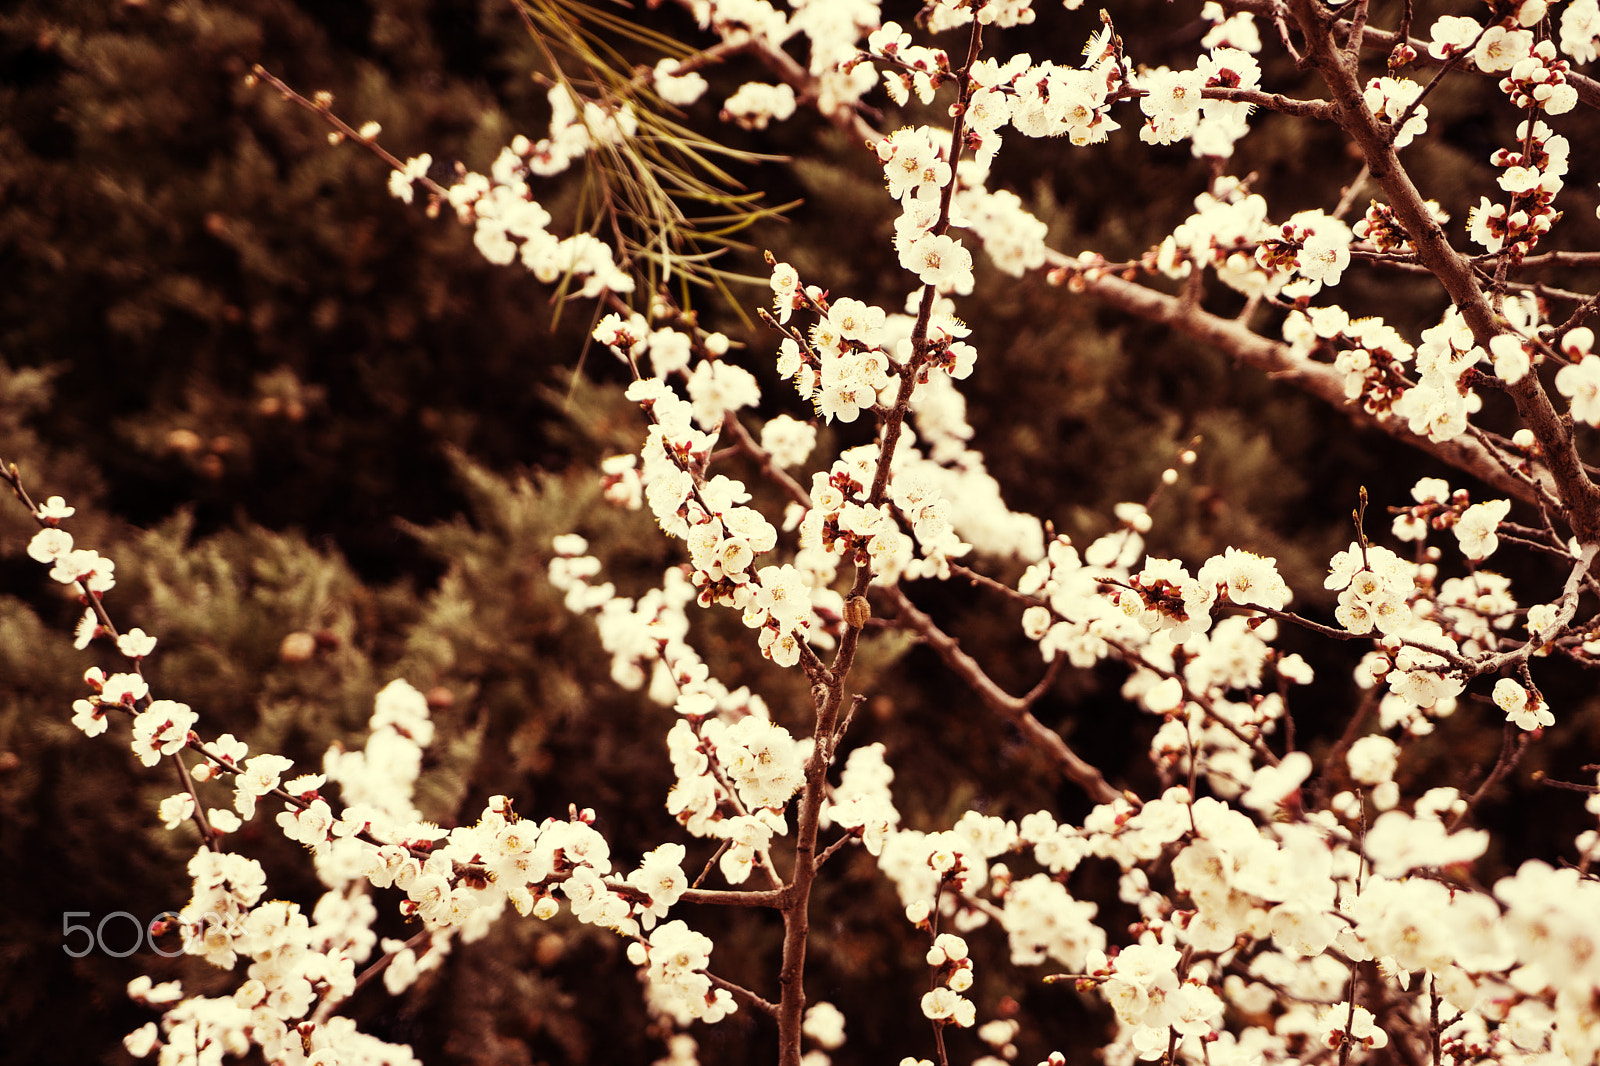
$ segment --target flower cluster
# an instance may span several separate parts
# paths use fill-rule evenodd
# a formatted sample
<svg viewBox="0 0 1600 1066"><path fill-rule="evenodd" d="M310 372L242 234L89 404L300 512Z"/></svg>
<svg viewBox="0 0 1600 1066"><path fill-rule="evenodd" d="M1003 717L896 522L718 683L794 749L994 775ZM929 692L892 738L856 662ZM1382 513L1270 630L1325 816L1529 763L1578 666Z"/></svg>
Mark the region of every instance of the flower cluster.
<svg viewBox="0 0 1600 1066"><path fill-rule="evenodd" d="M1555 388L1569 400L1571 414L1574 419L1592 425L1600 425L1600 358L1590 353L1595 339L1593 331L1586 326L1579 326L1567 332L1560 341L1561 352L1572 362L1558 371L1555 377Z"/></svg>
<svg viewBox="0 0 1600 1066"><path fill-rule="evenodd" d="M1369 80L1364 93L1364 101L1374 117L1393 127L1393 144L1396 149L1404 148L1427 131L1428 108L1418 102L1423 88L1420 84L1404 79L1381 77Z"/></svg>
<svg viewBox="0 0 1600 1066"><path fill-rule="evenodd" d="M115 562L89 549L74 549L72 535L52 524L40 530L29 543L27 555L34 560L51 566L50 578L62 584L71 586L81 583L91 595L110 591L115 585Z"/></svg>
<svg viewBox="0 0 1600 1066"><path fill-rule="evenodd" d="M696 102L709 88L709 84L703 76L692 70L686 72L682 70L682 64L672 59L661 59L652 70L652 82L656 92L664 102L680 107L686 107Z"/></svg>
<svg viewBox="0 0 1600 1066"><path fill-rule="evenodd" d="M551 216L533 197L528 178L557 175L588 152L623 140L637 133L637 119L628 108L609 109L591 101L580 101L568 87L557 85L547 93L552 112L549 135L536 143L519 134L497 157L488 175L463 170L442 196L463 223L474 225L474 244L487 260L504 266L518 260L543 283L553 283L568 275L584 278L577 291L589 298L607 292L632 293L634 278L615 263L611 248L588 232L562 239L549 231ZM408 204L413 199L415 182L425 177L433 160L419 155L391 174L390 192Z"/></svg>
<svg viewBox="0 0 1600 1066"><path fill-rule="evenodd" d="M1205 84L1205 72L1199 69L1187 71L1173 71L1164 68L1142 73L1133 84L1144 91L1138 103L1147 120L1140 130L1140 140L1153 144L1168 144L1193 136L1199 124L1202 99L1201 92Z"/></svg>
<svg viewBox="0 0 1600 1066"><path fill-rule="evenodd" d="M971 293L974 282L971 255L956 239L937 231L941 220L943 188L951 182L952 170L935 131L927 127L905 127L878 142L877 153L884 166L890 194L901 202L902 212L896 222L895 242L902 267L916 274L920 282L944 292Z"/></svg>
<svg viewBox="0 0 1600 1066"><path fill-rule="evenodd" d="M628 952L630 961L644 969L652 1010L673 1018L681 1026L695 1019L715 1023L737 1009L731 994L724 988L714 988L705 973L713 945L709 938L691 929L683 921L672 921L659 926L646 942L634 942Z"/></svg>
<svg viewBox="0 0 1600 1066"><path fill-rule="evenodd" d="M1532 46L1528 53L1511 65L1508 76L1500 81L1500 88L1517 108L1538 108L1551 117L1571 112L1578 102L1577 89L1566 79L1569 63L1556 57L1556 45L1547 39Z"/></svg>
<svg viewBox="0 0 1600 1066"><path fill-rule="evenodd" d="M775 85L751 82L744 85L732 96L725 101L722 111L724 120L733 122L746 129L764 130L773 119L781 121L792 116L796 109L796 100L792 86L785 84Z"/></svg>
<svg viewBox="0 0 1600 1066"><path fill-rule="evenodd" d="M1290 273L1268 268L1255 254L1257 246L1273 237L1266 200L1257 193L1249 192L1238 179L1223 178L1193 200L1196 210L1147 257L1149 267L1171 278L1187 278L1196 268L1212 268L1221 282L1249 296L1276 294L1290 280ZM1299 261L1292 255L1283 258L1285 264ZM1267 264L1276 262L1269 254Z"/></svg>
<svg viewBox="0 0 1600 1066"><path fill-rule="evenodd" d="M1477 562L1495 552L1499 542L1496 531L1509 513L1511 502L1504 499L1471 504L1469 494L1463 490L1452 491L1443 479L1425 478L1418 481L1412 492L1415 506L1397 510L1392 532L1399 539L1407 541L1424 541L1429 530L1453 529L1464 558Z"/></svg>
<svg viewBox="0 0 1600 1066"><path fill-rule="evenodd" d="M900 816L894 805L889 787L895 774L884 760L884 745L878 743L855 748L847 758L838 783L822 813L823 825L837 825L858 834L866 851L873 856L881 855L885 839L899 826Z"/></svg>
<svg viewBox="0 0 1600 1066"><path fill-rule="evenodd" d="M1370 245L1379 252L1394 252L1409 253L1414 251L1414 240L1397 218L1392 207L1374 200L1370 202L1366 213L1352 228L1353 236ZM1432 220L1442 225L1449 221L1449 216L1439 208L1438 202L1429 200L1424 205Z"/></svg>
<svg viewBox="0 0 1600 1066"><path fill-rule="evenodd" d="M1573 62L1581 64L1593 62L1600 54L1600 4L1593 0L1572 0L1562 9L1559 34L1561 50L1571 57Z"/></svg>
<svg viewBox="0 0 1600 1066"><path fill-rule="evenodd" d="M1382 417L1392 413L1397 402L1411 384L1407 366L1414 361L1415 349L1398 332L1376 316L1353 320L1342 307L1332 306L1292 310L1285 318L1281 333L1296 352L1307 353L1321 349L1333 354L1333 366L1343 374L1344 395L1351 401L1360 400L1365 412Z"/></svg>
<svg viewBox="0 0 1600 1066"><path fill-rule="evenodd" d="M975 1024L976 1006L961 994L973 986L973 968L967 943L960 936L944 933L936 936L926 955L926 960L934 975L935 987L921 998L921 1008L924 1016L931 1020L968 1028Z"/></svg>
<svg viewBox="0 0 1600 1066"><path fill-rule="evenodd" d="M1304 295L1312 295L1324 285L1337 285L1350 260L1349 250L1351 231L1349 226L1319 210L1297 213L1281 226L1276 234L1263 240L1256 253L1257 261L1268 273L1291 272L1314 283Z"/></svg>
<svg viewBox="0 0 1600 1066"><path fill-rule="evenodd" d="M874 57L887 61L882 77L885 90L898 105L904 106L914 92L922 104L931 104L938 85L949 77L949 59L944 50L913 44L911 36L897 22L887 21L867 36L867 51Z"/></svg>
<svg viewBox="0 0 1600 1066"><path fill-rule="evenodd" d="M1515 255L1526 255L1561 215L1552 206L1568 168L1569 145L1566 138L1556 134L1542 121L1524 122L1518 126L1517 134L1522 146L1518 151L1499 149L1490 161L1504 169L1499 180L1500 187L1513 196L1510 204L1491 203L1487 197L1480 198L1479 206L1469 214L1468 223L1471 238L1491 252L1506 250Z"/></svg>

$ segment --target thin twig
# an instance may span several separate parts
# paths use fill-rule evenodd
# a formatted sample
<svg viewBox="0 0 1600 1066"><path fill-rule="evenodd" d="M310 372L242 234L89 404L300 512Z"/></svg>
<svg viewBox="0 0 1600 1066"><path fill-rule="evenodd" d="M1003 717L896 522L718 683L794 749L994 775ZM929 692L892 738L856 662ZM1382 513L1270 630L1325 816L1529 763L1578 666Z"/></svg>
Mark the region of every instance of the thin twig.
<svg viewBox="0 0 1600 1066"><path fill-rule="evenodd" d="M712 985L728 991L736 1001L771 1017L777 1018L778 1006L747 989L733 982L707 971L699 971L709 980Z"/></svg>
<svg viewBox="0 0 1600 1066"><path fill-rule="evenodd" d="M340 1004L348 1002L362 988L384 972L394 961L399 954L407 950L416 951L433 938L433 930L423 929L416 933L396 949L385 952L381 958L369 965L356 977L349 993L342 997L324 996L311 1018L312 1022L319 1025L325 1023Z"/></svg>
<svg viewBox="0 0 1600 1066"><path fill-rule="evenodd" d="M1085 790L1097 803L1108 803L1124 795L1106 781L1101 771L1078 756L1055 731L1048 728L1029 711L1027 700L1009 695L983 671L982 667L928 616L914 605L900 588L889 589L889 600L908 629L916 633L934 650L951 670L971 687L986 707L1016 727L1069 778Z"/></svg>

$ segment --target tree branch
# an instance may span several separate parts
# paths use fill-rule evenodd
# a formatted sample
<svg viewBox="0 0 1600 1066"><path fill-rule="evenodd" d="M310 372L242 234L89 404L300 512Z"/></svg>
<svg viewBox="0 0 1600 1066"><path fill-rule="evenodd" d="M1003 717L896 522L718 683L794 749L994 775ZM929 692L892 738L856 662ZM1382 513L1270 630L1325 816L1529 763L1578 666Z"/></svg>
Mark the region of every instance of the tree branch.
<svg viewBox="0 0 1600 1066"><path fill-rule="evenodd" d="M1334 45L1331 29L1337 18L1316 0L1291 0L1291 7L1305 37L1308 61L1320 72L1341 112L1342 126L1362 152L1374 178L1384 190L1395 213L1416 246L1418 260L1434 273L1472 330L1476 343L1486 349L1491 338L1505 329L1478 282L1471 259L1453 249L1400 160L1388 136L1366 105L1354 62ZM1536 373L1530 372L1506 387L1524 424L1538 439L1570 525L1583 543L1600 542L1600 489L1587 476L1577 453L1570 425L1557 414Z"/></svg>
<svg viewBox="0 0 1600 1066"><path fill-rule="evenodd" d="M899 587L888 589L888 597L907 627L920 636L961 679L967 683L990 710L1016 727L1040 750L1047 754L1063 774L1081 787L1098 803L1109 803L1122 795L1106 781L1101 771L1075 754L1058 733L1044 725L1029 711L1026 699L1012 696L999 687L953 637L946 633L926 614L917 608Z"/></svg>
<svg viewBox="0 0 1600 1066"><path fill-rule="evenodd" d="M1211 314L1193 304L1110 274L1080 273L1084 265L1063 253L1051 252L1048 261L1075 273L1074 289L1080 281L1084 292L1109 306L1166 326L1228 354L1240 363L1267 372L1273 379L1287 382L1337 408L1358 426L1377 429L1527 503L1537 503L1537 495L1525 482L1507 475L1482 444L1465 436L1441 443L1411 432L1405 421L1393 418L1379 419L1346 398L1343 373L1334 367L1297 354L1288 344L1261 336L1240 323Z"/></svg>
<svg viewBox="0 0 1600 1066"><path fill-rule="evenodd" d="M700 971L714 986L729 991L735 1000L742 1004L774 1018L778 1016L778 1007L755 993L735 983L720 977L708 971Z"/></svg>

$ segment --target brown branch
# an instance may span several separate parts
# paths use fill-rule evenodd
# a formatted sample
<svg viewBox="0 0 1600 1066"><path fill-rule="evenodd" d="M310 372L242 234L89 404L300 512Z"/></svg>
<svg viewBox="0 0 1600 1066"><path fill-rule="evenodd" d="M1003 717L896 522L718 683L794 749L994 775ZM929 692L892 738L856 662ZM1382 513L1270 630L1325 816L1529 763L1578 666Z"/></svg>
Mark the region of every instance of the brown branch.
<svg viewBox="0 0 1600 1066"><path fill-rule="evenodd" d="M779 1007L755 993L708 971L700 971L714 986L728 991L736 1001L771 1017L777 1017Z"/></svg>
<svg viewBox="0 0 1600 1066"><path fill-rule="evenodd" d="M847 845L859 842L859 837L853 833L848 833L836 840L818 855L817 864L820 867L837 852Z"/></svg>
<svg viewBox="0 0 1600 1066"><path fill-rule="evenodd" d="M750 907L781 907L786 893L782 890L720 890L688 889L679 898L679 902L712 905ZM608 884L609 889L617 887Z"/></svg>
<svg viewBox="0 0 1600 1066"><path fill-rule="evenodd" d="M1513 770L1531 742L1532 734L1522 731L1508 720L1504 725L1502 747L1496 761L1484 779L1467 799L1465 807L1450 822L1447 831L1453 833L1470 817L1489 791Z"/></svg>
<svg viewBox="0 0 1600 1066"><path fill-rule="evenodd" d="M1441 443L1412 432L1402 419L1378 419L1347 399L1344 389L1344 374L1329 364L1316 362L1295 352L1288 344L1266 338L1233 320L1222 318L1174 297L1117 276L1095 272L1078 274L1071 284L1109 306L1163 325L1226 353L1240 363L1259 369L1336 407L1358 426L1377 429L1527 503L1537 503L1536 494L1523 482L1507 475L1482 444L1465 436ZM1075 272L1083 267L1077 260L1060 253L1051 253L1048 262Z"/></svg>
<svg viewBox="0 0 1600 1066"><path fill-rule="evenodd" d="M1101 771L1078 756L1057 733L1040 722L1028 709L1028 700L1009 695L983 671L982 667L927 615L915 606L897 585L888 591L888 597L907 627L920 636L960 678L970 686L987 708L1016 727L1040 750L1047 754L1062 773L1081 787L1098 803L1109 803L1122 795L1106 781Z"/></svg>
<svg viewBox="0 0 1600 1066"><path fill-rule="evenodd" d="M1337 108L1329 101L1304 99L1260 90L1218 86L1205 86L1200 93L1204 99L1241 103L1298 117L1322 121L1337 121ZM1148 90L1127 87L1108 95L1107 102L1139 99L1148 95Z"/></svg>
<svg viewBox="0 0 1600 1066"><path fill-rule="evenodd" d="M1522 270L1560 266L1600 266L1600 252L1553 251L1524 257L1518 265ZM1485 256L1480 258L1487 261L1493 256Z"/></svg>
<svg viewBox="0 0 1600 1066"><path fill-rule="evenodd" d="M1020 700L1023 706L1029 708L1040 699L1053 687L1066 663L1066 655L1057 655L1047 666L1043 675L1040 679Z"/></svg>
<svg viewBox="0 0 1600 1066"><path fill-rule="evenodd" d="M812 506L808 492L787 472L773 463L770 453L763 449L734 413L730 411L725 416L724 425L732 434L735 439L734 449L746 455L758 464L761 473L776 483L790 499L808 509Z"/></svg>
<svg viewBox="0 0 1600 1066"><path fill-rule="evenodd" d="M780 973L781 998L778 1015L780 1066L799 1066L801 1055L801 1027L805 1003L803 976L809 929L808 904L817 866L817 830L827 777L840 736L837 730L848 677L862 630L848 625L844 630L832 666L815 674L813 692L817 704L813 750L808 763L797 819L795 862L784 907L785 932ZM936 293L935 285L923 286L921 305L911 337L912 355L900 369L901 379L893 408L883 416L878 463L866 502L868 507L876 507L885 500L892 459L906 418L921 363L927 357L927 335ZM956 76L960 88L948 155L953 177L943 190L939 217L930 232L941 233L947 228L955 187L954 172L964 147L964 116L972 89L970 72L981 51L983 22L973 20L967 55ZM858 565L848 600L864 596L872 577L871 565Z"/></svg>
<svg viewBox="0 0 1600 1066"><path fill-rule="evenodd" d="M285 100L319 117L346 138L377 156L393 170L404 172L407 165L374 140L363 135L332 111L331 97L318 96L317 100L308 99L293 89L258 63L252 69L252 76L270 85ZM435 196L445 200L448 196L448 189L424 175L414 180Z"/></svg>
<svg viewBox="0 0 1600 1066"><path fill-rule="evenodd" d="M970 568L962 564L952 563L950 567L952 573L967 579L973 584L988 588L1026 607L1040 602L1036 597L1030 596L983 573Z"/></svg>

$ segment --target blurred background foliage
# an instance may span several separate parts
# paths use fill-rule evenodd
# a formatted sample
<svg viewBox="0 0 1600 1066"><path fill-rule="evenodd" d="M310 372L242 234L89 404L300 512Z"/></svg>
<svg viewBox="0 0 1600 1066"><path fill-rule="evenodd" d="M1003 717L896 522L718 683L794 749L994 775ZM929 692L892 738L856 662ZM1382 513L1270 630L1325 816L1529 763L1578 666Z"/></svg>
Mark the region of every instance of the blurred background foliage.
<svg viewBox="0 0 1600 1066"><path fill-rule="evenodd" d="M568 615L544 577L553 534L582 531L625 592L643 591L678 554L643 519L599 505L594 461L635 447L643 429L610 358L579 360L593 307L557 307L529 275L484 263L463 227L388 198L383 163L349 144L331 148L317 120L242 78L258 61L301 91L329 90L346 120L381 122L387 148L484 169L513 133L543 130L545 60L507 0L21 0L0 17L0 456L19 462L36 495L61 494L78 507L71 532L119 563L113 616L161 638L148 670L157 693L193 704L211 736L227 731L314 768L329 744L360 745L374 692L397 675L427 692L441 730L420 786L419 805L447 826L472 817L497 792L535 818L592 806L623 862L676 833L664 807L668 712L614 686L589 622ZM1200 461L1157 501L1150 549L1197 563L1229 543L1276 556L1306 610L1325 615L1324 561L1349 540L1358 486L1371 489L1377 536L1418 475L1451 475L1328 409L1154 325L1116 317L1035 277L1016 281L980 263L978 292L961 304L982 357L965 390L978 444L1012 502L1081 539L1105 531L1114 502L1146 499L1182 447L1201 437ZM151 917L186 902L190 830L162 831L153 812L174 781L136 764L119 742L88 742L66 720L84 668L116 657L69 646L78 610L24 553L32 523L14 504L0 507L0 862L10 871L0 921L0 1025L11 1061L124 1062L119 1038L151 1017L122 992L135 974L180 975L195 990L226 988L229 978L139 952L71 960L62 951L62 911ZM641 1063L662 1054L617 941L582 926L508 920L397 1002L369 987L347 1007L374 1034L412 1043L427 1063ZM1087 803L955 687L929 652L886 640L853 681L869 698L850 743L884 742L908 825L940 829L967 807L1014 817L1043 806L1079 818ZM804 204L748 237L832 291L898 307L908 285L889 248L893 214L871 154L805 114L761 137L715 124L717 102L761 70L737 57L683 119L734 147L786 153L794 162L733 168L743 187ZM1050 223L1053 247L1135 258L1185 216L1208 171L1182 148L1150 150L1129 127L1092 151L1012 138L994 176ZM851 1039L836 1061L862 1064L929 1050L912 990L926 977L921 952L868 856L848 853L828 869L815 904L812 994L845 1007ZM1600 716L1583 681L1551 671L1558 726L1484 812L1488 825L1520 828L1501 860L1563 852L1579 804L1528 784L1531 770L1570 777L1600 739ZM1360 169L1331 131L1263 115L1232 168L1267 194L1277 216L1331 202ZM1157 724L1120 703L1118 668L1064 673L1039 713L1119 784L1152 787L1144 743ZM1458 222L1492 181L1486 158L1516 121L1481 106L1485 85L1464 81L1429 98L1436 136L1410 150L1415 170ZM1010 975L999 938L977 938L981 1016L1018 1015L1024 1062L1057 1047L1085 1062L1103 1024L1072 991ZM912 592L1015 692L1042 672L1007 605L955 584ZM736 620L699 614L696 641L723 681L763 691L780 721L803 728L807 702L798 680L756 657ZM1416 781L1470 780L1498 749L1497 715L1471 700L1402 766ZM1288 635L1285 645L1313 659L1320 681L1294 697L1302 745L1327 746L1356 705L1348 651ZM727 977L773 996L778 927L756 915L695 912ZM1113 12L1137 60L1188 65L1204 28L1195 5L1137 0ZM1411 332L1438 319L1443 298L1423 281L1350 271L1340 297ZM764 413L803 413L772 373L773 341L725 300L700 294L701 323L733 335L767 389ZM267 863L274 893L310 906L318 892L299 850L258 821L235 842ZM1071 60L1096 24L1092 13L1055 11L991 43ZM775 1044L769 1028L744 1012L700 1036L706 1063L763 1062ZM1595 247L1592 159L1573 154L1572 202L1555 247ZM1073 888L1119 915L1109 872L1086 867ZM697 40L679 11L631 13L651 29ZM579 194L573 177L538 190L558 221ZM1278 86L1318 94L1291 66L1269 59ZM957 1060L980 1053L970 1034L951 1034ZM1015 579L1016 561L982 560L991 573ZM768 299L758 286L733 292L751 308ZM41 1025L68 1005L81 1025ZM883 119L938 122L934 108ZM727 267L762 274L755 253ZM386 905L382 933L405 932ZM1544 590L1548 573L1513 571Z"/></svg>

